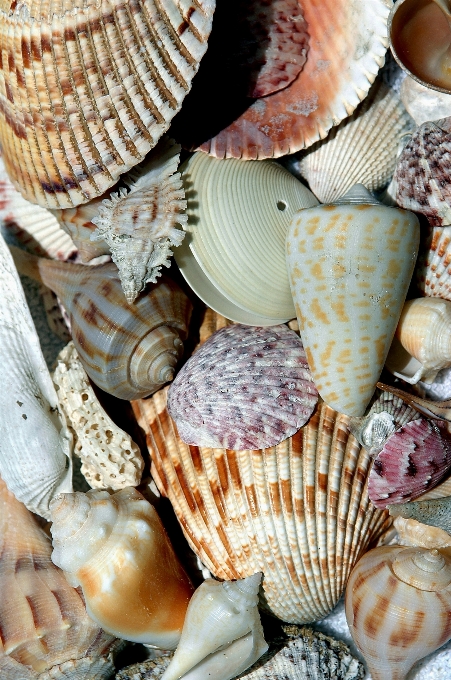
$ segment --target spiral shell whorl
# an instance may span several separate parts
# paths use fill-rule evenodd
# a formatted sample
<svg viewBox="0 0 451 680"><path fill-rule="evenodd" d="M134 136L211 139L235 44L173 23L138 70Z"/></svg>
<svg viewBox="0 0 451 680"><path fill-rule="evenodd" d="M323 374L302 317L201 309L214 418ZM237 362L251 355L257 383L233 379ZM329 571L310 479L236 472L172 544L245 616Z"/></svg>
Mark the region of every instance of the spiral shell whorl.
<svg viewBox="0 0 451 680"><path fill-rule="evenodd" d="M404 582L418 589L428 591L439 591L451 584L451 565L437 549L430 550L418 548L413 548L399 553L393 562L392 567L393 572Z"/></svg>
<svg viewBox="0 0 451 680"><path fill-rule="evenodd" d="M240 607L247 607L256 606L258 602L258 595L262 574L258 571L257 573L246 578L235 581L225 581L222 585L227 594L227 596L233 603L239 603Z"/></svg>

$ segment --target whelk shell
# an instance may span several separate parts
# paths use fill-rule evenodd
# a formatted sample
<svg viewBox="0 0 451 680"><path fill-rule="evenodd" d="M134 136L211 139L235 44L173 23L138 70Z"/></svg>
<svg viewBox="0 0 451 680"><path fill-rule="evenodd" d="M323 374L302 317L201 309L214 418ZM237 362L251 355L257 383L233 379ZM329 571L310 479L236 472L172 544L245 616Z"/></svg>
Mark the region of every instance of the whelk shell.
<svg viewBox="0 0 451 680"><path fill-rule="evenodd" d="M87 614L83 600L79 592L69 585L64 575L51 561L51 541L41 528L36 519L6 488L4 482L0 479L0 615L1 638L0 643L0 673L3 680L46 680L67 678L71 680L99 680L110 678L114 670L113 656L123 644L97 626Z"/></svg>
<svg viewBox="0 0 451 680"><path fill-rule="evenodd" d="M310 417L316 405L318 398L301 341L295 333L283 325L265 328L234 325L218 331L208 339L180 370L168 393L168 411L176 423L178 432L183 441L192 445L236 449L254 449L274 446L296 432Z"/></svg>
<svg viewBox="0 0 451 680"><path fill-rule="evenodd" d="M366 494L366 479L370 465L369 455L348 432L349 419L324 404L319 405L307 424L294 435L274 448L238 451L192 447L183 443L166 411L166 387L152 397L132 404L139 423L146 432L147 442L153 463L152 474L161 493L170 499L189 544L215 577L227 579L241 578L259 571L263 572L264 601L273 613L285 621L307 622L321 619L334 608L342 593L352 566L369 545L377 540L389 526L387 515L372 506Z"/></svg>
<svg viewBox="0 0 451 680"><path fill-rule="evenodd" d="M258 326L273 325L287 321L295 316L285 261L285 237L291 218L296 211L319 204L312 193L287 171L276 163L241 162L233 159L222 161L198 153L193 155L181 169L187 200L188 223L184 228L188 234L180 248L176 249L174 255L181 272L195 292L207 305L228 318L238 322Z"/></svg>
<svg viewBox="0 0 451 680"><path fill-rule="evenodd" d="M64 2L34 2L30 0L17 6L12 2L4 2L0 14L0 47L3 57L0 73L0 135L7 170L14 184L29 200L48 207L63 208L75 206L102 194L115 183L120 175L139 163L167 129L173 116L180 108L206 48L215 4L214 0L187 2L172 0L166 2L105 0L96 3L91 0L78 0L72 12L68 12Z"/></svg>

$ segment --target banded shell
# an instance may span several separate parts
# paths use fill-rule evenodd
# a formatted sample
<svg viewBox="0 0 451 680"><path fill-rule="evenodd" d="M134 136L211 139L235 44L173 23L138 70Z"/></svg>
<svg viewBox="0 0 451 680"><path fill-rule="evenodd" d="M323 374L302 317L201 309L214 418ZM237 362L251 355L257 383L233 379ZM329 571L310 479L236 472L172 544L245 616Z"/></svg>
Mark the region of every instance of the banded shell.
<svg viewBox="0 0 451 680"><path fill-rule="evenodd" d="M101 389L121 399L128 399L147 396L164 384L172 379L174 370L183 353L183 340L187 337L189 321L192 307L188 299L178 286L168 278L162 277L132 305L125 302L117 269L113 263L91 267L41 259L30 259L31 266L38 269L37 276L58 295L68 313L75 347L88 375Z"/></svg>
<svg viewBox="0 0 451 680"><path fill-rule="evenodd" d="M392 503L400 503L406 500L412 500L416 498L429 488L437 485L440 480L445 477L451 466L451 438L444 427L424 418L420 418L406 424L389 438L375 460L369 477L368 488L368 494L372 502L378 507L383 508Z"/></svg>
<svg viewBox="0 0 451 680"><path fill-rule="evenodd" d="M451 624L449 614L451 603L451 559L435 550L389 546L376 548L362 557L351 574L346 591L346 615L351 634L364 656L373 680L404 680L415 662L436 650L451 638Z"/></svg>
<svg viewBox="0 0 451 680"><path fill-rule="evenodd" d="M334 411L323 403L319 405L307 424L294 435L274 448L238 451L192 447L183 443L166 411L166 387L150 398L132 404L139 423L144 430L152 460L152 474L161 493L169 498L189 543L202 562L216 577L224 579L242 578L258 571L263 571L263 603L283 621L307 622L321 619L334 608L342 594L350 571L360 555L390 527L386 514L371 505L366 492L366 480L370 465L369 455L348 432L349 418Z"/></svg>
<svg viewBox="0 0 451 680"><path fill-rule="evenodd" d="M429 227L426 231L426 236L421 246L415 271L415 275L417 286L422 295L433 297L439 297L451 301L451 227L446 226L444 227Z"/></svg>
<svg viewBox="0 0 451 680"><path fill-rule="evenodd" d="M450 170L451 136L451 117L425 123L416 130L400 155L394 175L394 188L398 205L406 209L423 214L432 226L445 226L451 224L451 184L449 180Z"/></svg>
<svg viewBox="0 0 451 680"><path fill-rule="evenodd" d="M286 249L291 288L295 302L301 337L317 389L322 398L332 407L351 416L362 416L373 394L391 344L410 282L418 250L419 236L419 221L413 214L381 205L361 184L356 186L336 203L303 210L293 217L287 236Z"/></svg>
<svg viewBox="0 0 451 680"><path fill-rule="evenodd" d="M164 4L150 0L140 3L135 0L124 4L117 0L103 0L99 4L89 0L78 0L71 15L64 2L56 0L50 3L28 2L17 6L12 2L4 1L0 16L0 45L3 55L0 83L1 110L0 133L7 170L14 184L28 200L52 208L72 207L101 195L117 181L120 175L139 163L167 129L174 114L179 110L206 49L215 4L213 0L183 3L178 0L170 0Z"/></svg>
<svg viewBox="0 0 451 680"><path fill-rule="evenodd" d="M254 449L274 446L293 434L308 421L317 403L318 395L310 373L302 343L296 334L285 326L263 328L235 325L218 331L208 339L180 370L168 393L168 411L176 423L181 440L191 445L235 449Z"/></svg>
<svg viewBox="0 0 451 680"><path fill-rule="evenodd" d="M230 11L228 3L218 7L208 51L189 97L185 100L174 134L184 145L204 151L219 158L242 158L246 160L273 158L298 151L325 137L332 126L350 115L365 96L383 63L388 44L387 25L390 3L384 0L369 0L363 3L358 0L309 0L300 3L308 32L307 61L298 76L285 88L253 101L246 98L246 92L235 87L243 68L232 69L227 59L231 37L237 33L236 13ZM278 17L274 12L273 24L268 29L269 33L278 31Z"/></svg>
<svg viewBox="0 0 451 680"><path fill-rule="evenodd" d="M155 510L136 489L129 487L111 495L106 491L94 490L87 493L60 494L51 504L53 548L52 561L64 570L69 583L82 587L88 613L103 629L119 637L168 649L174 649L179 640L188 603L193 591L192 586L177 558Z"/></svg>
<svg viewBox="0 0 451 680"><path fill-rule="evenodd" d="M207 305L226 317L235 321L251 325L273 325L289 320L295 316L285 261L284 246L286 233L292 216L298 210L319 204L312 193L287 171L276 163L242 163L233 159L223 162L198 153L193 155L181 169L187 200L188 224L184 227L188 234L180 248L176 249L174 255L181 272L195 292Z"/></svg>
<svg viewBox="0 0 451 680"><path fill-rule="evenodd" d="M114 668L113 657L123 644L97 626L88 615L81 594L69 585L64 575L51 561L51 541L39 525L36 519L6 488L4 482L0 478L0 587L2 595L0 599L0 620L1 634L0 657L0 674L3 680L36 680L69 678L73 680L99 680L110 678Z"/></svg>
<svg viewBox="0 0 451 680"><path fill-rule="evenodd" d="M394 172L397 157L405 136L413 127L413 122L395 92L380 81L376 81L365 100L358 107L353 114L331 130L326 139L315 143L301 158L299 165L299 172L308 182L311 190L321 203L330 203L341 197L356 183L361 183L370 191L380 190L387 184Z"/></svg>
<svg viewBox="0 0 451 680"><path fill-rule="evenodd" d="M414 119L415 123L419 126L428 121L432 121L447 117L451 115L451 95L437 91L423 85L409 76L405 76L400 88L400 98L410 116Z"/></svg>
<svg viewBox="0 0 451 680"><path fill-rule="evenodd" d="M130 486L136 486L140 483L144 464L139 448L127 433L120 429L111 419L101 405L91 385L72 341L58 354L56 367L52 377L57 390L59 405L74 435L74 453L82 459L81 471L91 487L118 489Z"/></svg>

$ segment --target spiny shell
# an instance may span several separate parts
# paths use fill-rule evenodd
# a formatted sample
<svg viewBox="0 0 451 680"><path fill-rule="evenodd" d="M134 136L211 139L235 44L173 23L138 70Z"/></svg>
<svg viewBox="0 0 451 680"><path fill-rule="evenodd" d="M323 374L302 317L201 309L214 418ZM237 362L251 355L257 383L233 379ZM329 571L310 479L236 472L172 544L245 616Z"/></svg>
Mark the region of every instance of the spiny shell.
<svg viewBox="0 0 451 680"><path fill-rule="evenodd" d="M334 408L351 416L362 416L373 394L392 340L410 282L418 250L419 234L418 220L414 215L395 208L389 208L376 201L362 185L356 185L343 198L333 204L306 209L294 216L287 234L286 249L291 288L296 307L301 336L316 386L321 397Z"/></svg>
<svg viewBox="0 0 451 680"><path fill-rule="evenodd" d="M451 226L443 227L430 227L425 230L425 236L421 244L418 259L415 270L415 277L417 286L422 295L433 297L439 297L451 301Z"/></svg>
<svg viewBox="0 0 451 680"><path fill-rule="evenodd" d="M372 87L368 96L350 117L345 119L339 126L333 128L325 140L315 143L300 160L299 169L300 173L308 182L310 188L321 203L330 203L344 195L354 184L361 183L371 191L380 190L388 183L395 169L396 161L404 135L413 128L413 122L394 91L378 80Z"/></svg>
<svg viewBox="0 0 451 680"><path fill-rule="evenodd" d="M90 267L40 259L38 265L43 282L55 292L62 301L69 315L74 343L85 370L94 383L107 392L123 399L128 399L147 396L171 379L175 368L183 352L183 341L186 337L192 308L188 299L178 286L168 278L162 277L132 305L125 302L116 266L112 263L94 267Z"/></svg>
<svg viewBox="0 0 451 680"><path fill-rule="evenodd" d="M283 325L264 328L235 325L215 332L182 368L168 392L168 411L176 423L178 432L183 441L192 445L236 449L254 449L274 446L296 432L310 418L319 397L310 373L302 343L295 333Z"/></svg>
<svg viewBox="0 0 451 680"><path fill-rule="evenodd" d="M168 649L174 649L179 640L188 603L193 591L192 586L177 558L155 510L136 489L129 487L110 495L105 491L90 491L86 493L60 494L51 505L53 546L52 561L64 570L71 585L81 585L89 614L102 628L128 640L147 643Z"/></svg>
<svg viewBox="0 0 451 680"><path fill-rule="evenodd" d="M84 602L79 592L68 584L63 573L51 562L51 541L41 528L36 519L6 488L4 482L0 479L0 619L1 638L0 643L0 674L3 680L49 680L53 678L69 678L73 680L99 680L110 678L114 670L113 655L124 644L98 628L86 613Z"/></svg>
<svg viewBox="0 0 451 680"><path fill-rule="evenodd" d="M362 557L351 574L346 591L346 615L351 634L364 656L373 680L404 680L415 662L441 647L451 636L451 623L449 613L451 605L451 560L436 550L429 551L424 549L389 546L374 549Z"/></svg>
<svg viewBox="0 0 451 680"><path fill-rule="evenodd" d="M443 226L451 224L451 184L450 179L451 127L451 117L430 122L426 122L415 131L402 152L398 160L394 175L394 181L397 203L402 207L425 215L432 226Z"/></svg>
<svg viewBox="0 0 451 680"><path fill-rule="evenodd" d="M295 313L286 269L284 247L286 233L292 216L298 210L319 204L313 194L281 166L271 162L260 163L256 162L244 163L232 159L225 162L197 153L181 168L187 201L188 224L184 227L188 234L181 247L175 250L175 258L183 275L198 296L219 313L237 322L253 325L274 325L293 318Z"/></svg>
<svg viewBox="0 0 451 680"><path fill-rule="evenodd" d="M400 98L410 116L414 119L415 123L419 126L428 121L433 121L451 115L451 95L437 91L423 85L409 76L405 76L400 88Z"/></svg>
<svg viewBox="0 0 451 680"><path fill-rule="evenodd" d="M225 3L222 14L220 3L215 18L215 24L208 50L190 96L186 100L177 122L177 139L191 148L195 146L218 158L264 159L277 157L300 150L325 137L332 126L350 115L368 92L383 62L388 44L387 25L390 3L383 0L309 0L301 3L309 37L307 61L297 78L285 88L255 101L246 100L242 92L236 90L235 84L241 73L232 70L226 59L231 33L236 32L235 15Z"/></svg>
<svg viewBox="0 0 451 680"><path fill-rule="evenodd" d="M307 424L289 439L271 449L238 451L190 447L182 442L166 410L167 389L163 389L150 399L133 402L133 407L146 436L153 463L152 474L161 492L170 499L188 542L202 561L215 576L226 579L242 578L259 570L264 572L263 588L266 604L275 615L286 621L305 622L321 619L334 608L344 589L350 570L357 559L389 526L386 515L372 506L366 494L366 479L370 464L369 455L348 432L349 419L323 404L319 405Z"/></svg>
<svg viewBox="0 0 451 680"><path fill-rule="evenodd" d="M91 487L118 489L128 486L137 486L140 482L144 464L139 448L127 433L120 429L111 419L102 407L83 368L74 345L72 341L58 354L57 365L53 374L53 380L57 390L59 404L74 434L74 453L82 459L81 471Z"/></svg>
<svg viewBox="0 0 451 680"><path fill-rule="evenodd" d="M179 110L207 46L206 42L211 28L214 0L199 0L194 3L171 0L163 4L152 0L123 2L119 0L78 0L75 6L68 8L63 1L22 3L18 6L5 0L0 13L0 47L3 57L0 73L0 133L7 170L14 184L29 200L48 207L61 208L75 206L102 194L116 183L119 176L141 161L167 129L174 114Z"/></svg>
<svg viewBox="0 0 451 680"><path fill-rule="evenodd" d="M420 418L406 424L389 438L375 460L370 475L368 485L368 494L371 500L377 507L384 508L389 504L415 499L428 488L434 486L444 477L451 467L451 438L444 427L424 418Z"/></svg>

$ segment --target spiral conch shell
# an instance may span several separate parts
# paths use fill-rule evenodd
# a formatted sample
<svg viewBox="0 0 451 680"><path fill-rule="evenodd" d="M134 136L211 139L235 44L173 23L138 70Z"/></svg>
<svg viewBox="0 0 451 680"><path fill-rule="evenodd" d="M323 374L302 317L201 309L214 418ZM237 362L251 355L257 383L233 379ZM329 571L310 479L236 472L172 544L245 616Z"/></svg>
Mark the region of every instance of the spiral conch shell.
<svg viewBox="0 0 451 680"><path fill-rule="evenodd" d="M70 586L63 574L51 561L51 542L31 513L7 490L4 482L0 479L0 675L3 680L45 680L66 678L72 680L99 680L110 678L114 670L113 655L122 646L121 642L99 628L88 616L80 593Z"/></svg>
<svg viewBox="0 0 451 680"><path fill-rule="evenodd" d="M52 561L61 567L72 586L81 585L89 614L103 629L128 640L147 643L167 649L174 649L179 640L187 608L193 589L173 550L156 511L135 488L128 487L111 495L105 491L90 491L86 493L60 494L51 505L53 546Z"/></svg>
<svg viewBox="0 0 451 680"><path fill-rule="evenodd" d="M14 184L30 200L47 207L62 208L76 206L100 195L116 183L119 176L140 162L167 129L172 118L180 108L206 48L215 4L213 0L157 2L153 0L121 2L117 0L79 0L72 6L62 1L13 3L6 0L2 3L0 17L0 47L3 57L0 73L0 134L7 170Z"/></svg>
<svg viewBox="0 0 451 680"><path fill-rule="evenodd" d="M301 336L316 386L322 398L332 407L351 416L362 416L373 394L393 338L414 268L419 242L419 222L414 215L398 209L383 206L361 185L356 185L344 197L335 203L301 211L293 218L287 236L287 261Z"/></svg>
<svg viewBox="0 0 451 680"><path fill-rule="evenodd" d="M451 622L449 613L451 606L451 559L437 549L409 548L392 546L376 548L364 555L351 573L346 592L346 616L350 630L355 642L362 652L368 665L373 680L403 680L416 661L435 651L451 638Z"/></svg>

